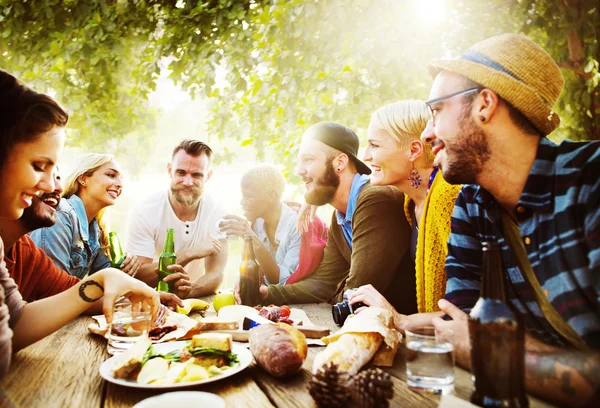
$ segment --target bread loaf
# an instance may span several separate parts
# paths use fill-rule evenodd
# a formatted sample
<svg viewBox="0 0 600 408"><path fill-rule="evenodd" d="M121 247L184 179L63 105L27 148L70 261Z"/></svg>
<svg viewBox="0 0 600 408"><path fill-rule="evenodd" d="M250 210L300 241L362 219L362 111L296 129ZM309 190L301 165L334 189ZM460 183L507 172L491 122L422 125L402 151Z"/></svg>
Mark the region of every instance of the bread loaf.
<svg viewBox="0 0 600 408"><path fill-rule="evenodd" d="M249 331L249 341L250 349L258 365L275 377L284 377L295 373L300 370L307 355L307 345L305 335L295 328L285 323L276 323L257 326Z"/></svg>

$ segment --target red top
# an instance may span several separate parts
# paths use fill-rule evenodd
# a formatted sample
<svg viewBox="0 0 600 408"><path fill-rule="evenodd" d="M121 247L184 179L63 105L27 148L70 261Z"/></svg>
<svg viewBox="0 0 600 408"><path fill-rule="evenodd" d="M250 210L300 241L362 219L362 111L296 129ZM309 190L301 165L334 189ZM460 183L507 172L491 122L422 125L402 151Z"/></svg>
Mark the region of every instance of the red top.
<svg viewBox="0 0 600 408"><path fill-rule="evenodd" d="M309 224L308 231L304 232L302 235L299 257L299 263L295 272L287 279L286 284L292 284L308 277L316 270L322 260L323 252L327 242L328 233L328 229L326 224L316 216L314 221ZM286 202L284 203L298 212L301 206L300 204L292 202Z"/></svg>
<svg viewBox="0 0 600 408"><path fill-rule="evenodd" d="M10 276L16 283L23 298L28 301L32 301L52 296L62 292L77 284L80 280L55 266L52 260L47 256L43 250L37 247L28 235L24 235L12 247L4 259Z"/></svg>

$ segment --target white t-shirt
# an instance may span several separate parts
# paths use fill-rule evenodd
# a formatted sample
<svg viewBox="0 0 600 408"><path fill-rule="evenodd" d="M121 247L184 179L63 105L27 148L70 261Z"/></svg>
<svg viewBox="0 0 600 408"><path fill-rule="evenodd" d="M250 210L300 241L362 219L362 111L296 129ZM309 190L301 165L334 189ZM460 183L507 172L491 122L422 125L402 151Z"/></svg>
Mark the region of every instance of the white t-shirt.
<svg viewBox="0 0 600 408"><path fill-rule="evenodd" d="M174 228L175 252L188 248L211 236L217 236L217 221L228 213L223 206L214 201L211 197L204 193L200 201L197 215L194 221L185 222L180 220L174 212L169 201L167 190L151 195L138 206L130 217L129 233L127 241L127 252L142 257L152 258L157 261L162 251L166 235L166 229ZM199 259L191 262L184 267L193 282L203 275L205 271L204 259Z"/></svg>

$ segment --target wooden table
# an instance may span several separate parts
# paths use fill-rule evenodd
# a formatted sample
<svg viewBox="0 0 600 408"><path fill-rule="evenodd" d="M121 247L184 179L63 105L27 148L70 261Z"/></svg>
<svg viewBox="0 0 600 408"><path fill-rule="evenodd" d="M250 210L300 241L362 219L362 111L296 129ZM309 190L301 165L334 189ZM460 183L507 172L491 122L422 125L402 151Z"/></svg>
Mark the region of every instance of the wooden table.
<svg viewBox="0 0 600 408"><path fill-rule="evenodd" d="M52 335L14 355L9 374L0 384L0 407L96 407L100 408L131 407L141 400L160 393L123 387L106 382L99 375L99 366L109 356L106 350L106 340L88 333L87 327L92 321L90 317L82 316ZM308 355L301 372L289 379L280 380L270 376L254 363L247 369L229 378L189 389L216 393L225 399L228 407L314 407L315 404L307 390L313 359L322 347L310 346ZM397 355L393 367L386 369L393 377L394 387L394 398L390 406L405 407L437 407L439 398L414 392L407 387L403 352L402 348ZM336 327L331 318L331 306L327 304L308 304L297 306L304 310L315 325L328 327L335 331ZM468 400L472 387L471 376L468 372L456 367L455 394L459 397ZM531 408L551 406L530 397Z"/></svg>

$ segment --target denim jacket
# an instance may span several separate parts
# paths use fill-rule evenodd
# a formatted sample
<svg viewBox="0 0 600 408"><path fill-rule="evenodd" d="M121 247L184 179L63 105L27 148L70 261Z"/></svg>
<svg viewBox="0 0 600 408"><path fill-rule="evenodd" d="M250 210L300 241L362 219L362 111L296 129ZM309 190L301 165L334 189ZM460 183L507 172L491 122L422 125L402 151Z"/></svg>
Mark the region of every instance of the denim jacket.
<svg viewBox="0 0 600 408"><path fill-rule="evenodd" d="M99 241L100 230L96 217L88 223L84 204L76 194L67 199L61 199L56 215L56 222L54 226L36 230L30 233L32 239L38 247L42 248L58 267L79 278L83 278L88 275L110 266L110 260L102 250Z"/></svg>

